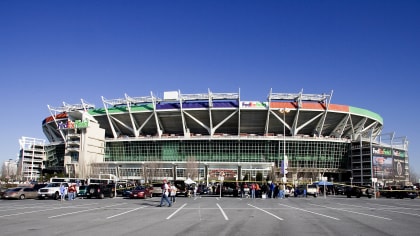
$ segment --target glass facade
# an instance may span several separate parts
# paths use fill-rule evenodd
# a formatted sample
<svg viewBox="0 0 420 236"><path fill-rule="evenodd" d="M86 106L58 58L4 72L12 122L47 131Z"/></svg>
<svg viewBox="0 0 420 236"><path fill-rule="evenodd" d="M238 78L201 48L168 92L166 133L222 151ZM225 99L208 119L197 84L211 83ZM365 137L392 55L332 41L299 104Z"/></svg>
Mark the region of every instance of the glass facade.
<svg viewBox="0 0 420 236"><path fill-rule="evenodd" d="M105 162L170 162L170 163L194 161L199 162L239 163L271 162L276 164L283 159L283 153L285 152L289 162L289 168L302 172L314 172L314 170L330 170L335 169L334 173L346 169L350 144L346 142L336 142L317 140L318 141L289 140L285 141L285 147L282 140L213 140L188 140L132 141L107 142L106 147Z"/></svg>

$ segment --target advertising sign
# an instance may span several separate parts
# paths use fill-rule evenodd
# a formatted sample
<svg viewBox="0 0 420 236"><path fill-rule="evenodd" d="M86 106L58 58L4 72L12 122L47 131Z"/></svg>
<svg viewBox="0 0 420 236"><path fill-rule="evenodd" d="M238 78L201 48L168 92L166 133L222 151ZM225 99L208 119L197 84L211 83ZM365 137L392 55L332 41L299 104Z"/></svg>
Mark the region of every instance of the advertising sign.
<svg viewBox="0 0 420 236"><path fill-rule="evenodd" d="M405 151L384 147L374 146L372 152L372 156L373 160L372 164L374 176L380 179L405 179Z"/></svg>
<svg viewBox="0 0 420 236"><path fill-rule="evenodd" d="M86 118L84 121L80 120L76 120L74 121L68 120L67 122L63 122L61 121L58 125L58 129L83 129L88 127L89 122Z"/></svg>
<svg viewBox="0 0 420 236"><path fill-rule="evenodd" d="M267 102L251 101L243 101L240 103L240 107L242 108L259 109L266 109L268 107Z"/></svg>

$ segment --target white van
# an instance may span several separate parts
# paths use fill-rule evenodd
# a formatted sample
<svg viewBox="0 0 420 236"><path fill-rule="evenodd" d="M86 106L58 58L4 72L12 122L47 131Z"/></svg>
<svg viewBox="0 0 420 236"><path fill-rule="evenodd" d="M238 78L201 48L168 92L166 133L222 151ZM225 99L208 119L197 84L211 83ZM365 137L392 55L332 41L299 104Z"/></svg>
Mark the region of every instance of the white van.
<svg viewBox="0 0 420 236"><path fill-rule="evenodd" d="M310 195L314 197L317 197L319 192L319 187L317 185L313 184L307 184L306 188L307 192L306 190L306 195Z"/></svg>

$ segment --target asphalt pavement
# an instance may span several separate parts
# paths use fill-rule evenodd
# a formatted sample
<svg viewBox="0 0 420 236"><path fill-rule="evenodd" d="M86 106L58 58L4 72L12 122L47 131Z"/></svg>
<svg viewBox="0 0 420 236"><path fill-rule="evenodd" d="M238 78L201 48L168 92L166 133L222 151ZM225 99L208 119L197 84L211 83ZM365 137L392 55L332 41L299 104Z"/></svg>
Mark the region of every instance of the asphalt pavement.
<svg viewBox="0 0 420 236"><path fill-rule="evenodd" d="M297 198L293 197L282 199L256 199L213 196L215 197L195 197L190 198L178 197L172 207L156 207L160 202L160 197L155 197L148 199L125 199L120 197L100 199L80 199L62 202L54 200L0 200L0 232L1 236L50 235L71 236L82 235L150 235L154 236L171 235L254 235L338 235L343 236L352 235L393 235L397 236L408 235L418 235L420 218L420 199L350 198L343 196L337 196Z"/></svg>

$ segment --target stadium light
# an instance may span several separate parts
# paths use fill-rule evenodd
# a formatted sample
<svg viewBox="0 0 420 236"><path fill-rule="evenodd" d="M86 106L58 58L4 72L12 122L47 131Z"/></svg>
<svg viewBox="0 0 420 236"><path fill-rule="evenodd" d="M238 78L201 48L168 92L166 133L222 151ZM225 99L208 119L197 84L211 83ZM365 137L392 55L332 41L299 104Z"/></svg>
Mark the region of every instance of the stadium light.
<svg viewBox="0 0 420 236"><path fill-rule="evenodd" d="M285 132L285 128L286 124L285 117L286 113L289 113L290 111L290 109L284 108L280 109L279 112L283 114L283 191L287 190L286 189L285 187L286 179L286 168L287 170L286 156L285 143L286 145Z"/></svg>

